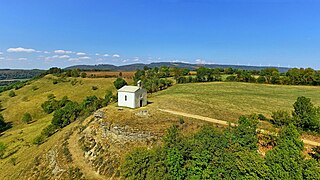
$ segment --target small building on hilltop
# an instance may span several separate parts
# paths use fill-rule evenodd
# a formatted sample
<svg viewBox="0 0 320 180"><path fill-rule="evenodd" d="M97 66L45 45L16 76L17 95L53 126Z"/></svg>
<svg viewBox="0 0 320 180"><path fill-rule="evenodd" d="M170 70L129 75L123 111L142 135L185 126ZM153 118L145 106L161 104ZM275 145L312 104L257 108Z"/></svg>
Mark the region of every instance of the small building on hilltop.
<svg viewBox="0 0 320 180"><path fill-rule="evenodd" d="M118 106L123 107L135 108L142 107L147 105L147 91L146 89L142 87L142 85L141 81L138 81L137 86L124 86L118 90Z"/></svg>

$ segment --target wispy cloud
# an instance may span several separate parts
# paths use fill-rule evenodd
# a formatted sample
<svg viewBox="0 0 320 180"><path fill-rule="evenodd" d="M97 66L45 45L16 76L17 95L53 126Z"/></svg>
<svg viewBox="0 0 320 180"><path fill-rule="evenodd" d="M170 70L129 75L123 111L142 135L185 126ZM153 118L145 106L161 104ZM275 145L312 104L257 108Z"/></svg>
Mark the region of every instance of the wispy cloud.
<svg viewBox="0 0 320 180"><path fill-rule="evenodd" d="M205 64L206 63L205 60L200 59L197 59L194 61L198 64Z"/></svg>
<svg viewBox="0 0 320 180"><path fill-rule="evenodd" d="M35 52L41 52L39 51L34 50L36 49L26 48L19 47L15 48L9 48L8 47L7 52L13 53L14 52L28 52L26 53Z"/></svg>
<svg viewBox="0 0 320 180"><path fill-rule="evenodd" d="M118 54L114 54L113 57L115 58L119 58L121 56Z"/></svg>
<svg viewBox="0 0 320 180"><path fill-rule="evenodd" d="M23 61L27 60L27 58L18 58L19 61Z"/></svg>
<svg viewBox="0 0 320 180"><path fill-rule="evenodd" d="M79 52L77 53L76 54L76 55L81 56L85 56L86 54L87 53Z"/></svg>
<svg viewBox="0 0 320 180"><path fill-rule="evenodd" d="M3 55L2 51L1 53L0 51L0 55Z"/></svg>
<svg viewBox="0 0 320 180"><path fill-rule="evenodd" d="M91 58L87 56L82 56L84 57L69 58L68 61L76 61L87 60L91 59Z"/></svg>
<svg viewBox="0 0 320 180"><path fill-rule="evenodd" d="M57 54L71 54L75 52L64 50L55 50L54 53Z"/></svg>
<svg viewBox="0 0 320 180"><path fill-rule="evenodd" d="M104 54L103 56L107 57L111 56L109 54Z"/></svg>

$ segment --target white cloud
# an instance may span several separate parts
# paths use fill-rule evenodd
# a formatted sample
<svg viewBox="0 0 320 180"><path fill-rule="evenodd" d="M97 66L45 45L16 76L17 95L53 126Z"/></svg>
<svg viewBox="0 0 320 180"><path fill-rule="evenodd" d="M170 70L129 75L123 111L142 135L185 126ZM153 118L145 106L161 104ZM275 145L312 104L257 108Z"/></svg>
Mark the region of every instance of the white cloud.
<svg viewBox="0 0 320 180"><path fill-rule="evenodd" d="M0 51L0 55L3 55L2 51L1 53Z"/></svg>
<svg viewBox="0 0 320 180"><path fill-rule="evenodd" d="M79 58L69 58L68 61L79 61Z"/></svg>
<svg viewBox="0 0 320 180"><path fill-rule="evenodd" d="M197 64L205 64L205 60L199 59L197 59L195 60Z"/></svg>
<svg viewBox="0 0 320 180"><path fill-rule="evenodd" d="M86 56L82 57L79 57L80 60L92 59L90 57Z"/></svg>
<svg viewBox="0 0 320 180"><path fill-rule="evenodd" d="M19 61L23 61L27 60L27 58L18 58Z"/></svg>
<svg viewBox="0 0 320 180"><path fill-rule="evenodd" d="M101 54L97 53L94 55L98 56Z"/></svg>
<svg viewBox="0 0 320 180"><path fill-rule="evenodd" d="M121 56L118 54L114 54L113 57L115 58L119 58Z"/></svg>
<svg viewBox="0 0 320 180"><path fill-rule="evenodd" d="M103 56L107 57L111 55L108 54L104 54Z"/></svg>
<svg viewBox="0 0 320 180"><path fill-rule="evenodd" d="M25 48L19 47L17 48L9 48L8 47L7 52L25 52L29 53L32 52L36 52L36 50L35 49Z"/></svg>
<svg viewBox="0 0 320 180"><path fill-rule="evenodd" d="M50 52L46 51L43 52L46 54L50 54Z"/></svg>
<svg viewBox="0 0 320 180"><path fill-rule="evenodd" d="M79 52L77 53L76 54L76 55L81 56L85 56L86 54L87 53Z"/></svg>
<svg viewBox="0 0 320 180"><path fill-rule="evenodd" d="M0 57L0 60L4 60L4 57Z"/></svg>
<svg viewBox="0 0 320 180"><path fill-rule="evenodd" d="M54 53L59 54L72 54L73 52L72 51L60 50L55 50Z"/></svg>
<svg viewBox="0 0 320 180"><path fill-rule="evenodd" d="M68 55L62 55L57 57L57 58L62 59L66 59L71 57Z"/></svg>

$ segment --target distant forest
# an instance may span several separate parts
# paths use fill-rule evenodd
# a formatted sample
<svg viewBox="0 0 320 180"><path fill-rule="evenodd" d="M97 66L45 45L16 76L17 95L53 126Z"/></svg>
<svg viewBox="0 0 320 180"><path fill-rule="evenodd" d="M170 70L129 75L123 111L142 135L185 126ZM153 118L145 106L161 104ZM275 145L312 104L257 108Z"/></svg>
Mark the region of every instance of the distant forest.
<svg viewBox="0 0 320 180"><path fill-rule="evenodd" d="M37 70L39 69L31 70L24 70L6 69L0 69L0 80L5 80L22 79L30 79L38 75L39 75L45 71L42 70Z"/></svg>

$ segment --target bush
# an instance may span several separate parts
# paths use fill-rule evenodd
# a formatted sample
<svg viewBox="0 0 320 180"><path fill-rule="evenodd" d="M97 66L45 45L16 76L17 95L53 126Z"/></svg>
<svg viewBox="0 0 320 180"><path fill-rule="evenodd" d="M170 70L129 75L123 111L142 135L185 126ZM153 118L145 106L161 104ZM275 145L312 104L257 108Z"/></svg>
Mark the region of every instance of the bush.
<svg viewBox="0 0 320 180"><path fill-rule="evenodd" d="M30 113L25 113L23 116L22 121L27 124L28 124L32 121L32 117Z"/></svg>
<svg viewBox="0 0 320 180"><path fill-rule="evenodd" d="M99 88L96 86L92 86L92 90L97 90Z"/></svg>
<svg viewBox="0 0 320 180"><path fill-rule="evenodd" d="M10 129L10 125L7 123L5 121L4 116L3 118L2 114L0 114L0 132L7 130L9 127Z"/></svg>
<svg viewBox="0 0 320 180"><path fill-rule="evenodd" d="M10 90L8 95L10 96L8 97L12 97L16 96L15 92L11 90L11 92Z"/></svg>
<svg viewBox="0 0 320 180"><path fill-rule="evenodd" d="M257 78L257 82L260 83L266 83L266 78L264 76L260 76Z"/></svg>
<svg viewBox="0 0 320 180"><path fill-rule="evenodd" d="M119 89L126 85L127 85L127 83L124 79L120 78L117 78L114 82L114 87L115 85L116 89Z"/></svg>
<svg viewBox="0 0 320 180"><path fill-rule="evenodd" d="M270 122L275 125L278 126L288 125L288 124L292 123L292 117L291 117L289 112L280 110L273 112L272 113L272 119L270 119Z"/></svg>
<svg viewBox="0 0 320 180"><path fill-rule="evenodd" d="M45 142L45 138L47 138L43 135L39 135L34 138L32 143L38 145L43 144L41 143Z"/></svg>
<svg viewBox="0 0 320 180"><path fill-rule="evenodd" d="M6 148L7 148L4 143L0 142L0 159L2 159L5 153Z"/></svg>

